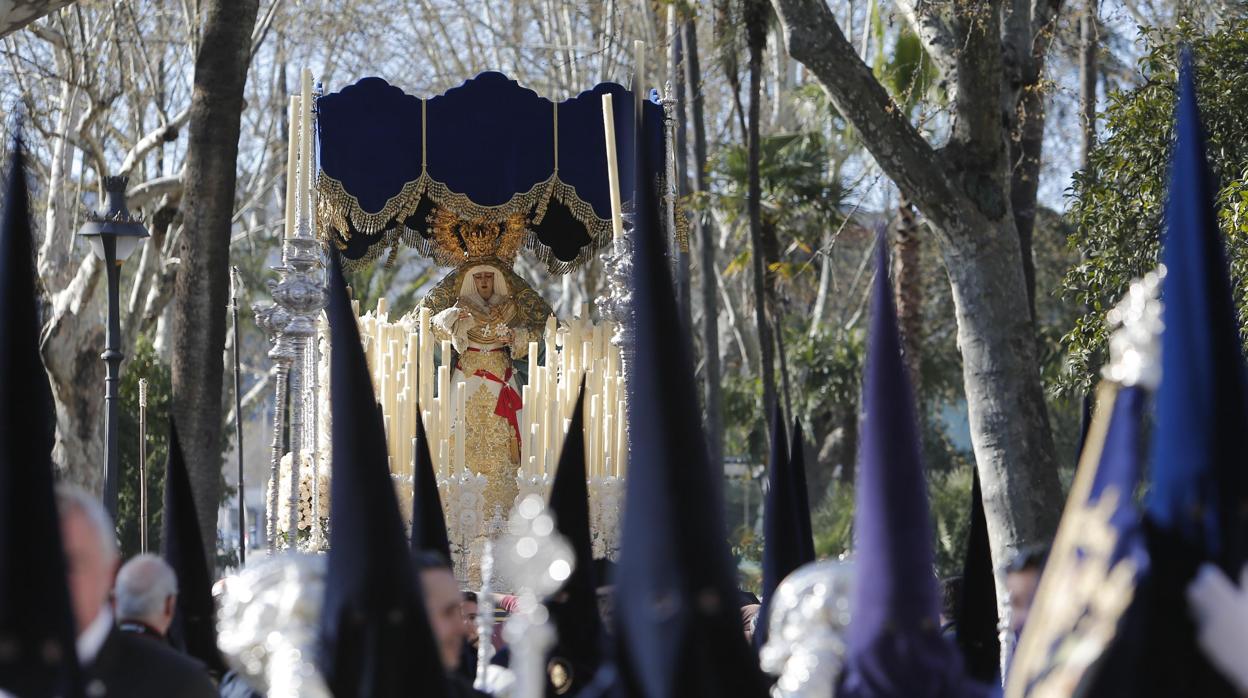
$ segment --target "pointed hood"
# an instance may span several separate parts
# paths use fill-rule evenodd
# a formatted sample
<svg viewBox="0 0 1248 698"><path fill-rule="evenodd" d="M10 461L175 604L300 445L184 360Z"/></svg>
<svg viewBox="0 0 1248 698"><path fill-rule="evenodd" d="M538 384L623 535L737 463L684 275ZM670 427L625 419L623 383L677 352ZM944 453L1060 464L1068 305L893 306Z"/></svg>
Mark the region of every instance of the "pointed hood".
<svg viewBox="0 0 1248 698"><path fill-rule="evenodd" d="M70 695L76 670L75 631L66 580L66 568L53 489L53 466L51 456L55 426L50 388L39 352L40 327L36 307L33 248L23 152L20 142L15 141L7 178L0 236L0 376L0 440L0 643L9 649L0 656L0 690L35 698Z"/></svg>
<svg viewBox="0 0 1248 698"><path fill-rule="evenodd" d="M632 291L634 333L629 355L629 432L630 454L621 550L615 583L616 656L623 695L653 698L680 696L766 696L766 690L755 654L744 640L736 597L737 582L723 518L722 475L709 461L700 420L701 411L695 386L690 335L678 318L653 187L660 163L647 160L636 166L636 224L632 234L635 246Z"/></svg>
<svg viewBox="0 0 1248 698"><path fill-rule="evenodd" d="M853 594L843 690L848 698L961 698L982 693L984 689L966 683L957 650L939 635L937 589L927 488L920 453L917 416L908 370L903 361L895 308L889 279L888 246L882 233L877 240L877 253L866 364L863 385L863 411L856 490L854 555L857 581Z"/></svg>
<svg viewBox="0 0 1248 698"><path fill-rule="evenodd" d="M814 560L813 542L810 538L810 525L804 489L804 476L799 479L796 469L804 466L800 460L795 462L794 456L787 446L782 411L777 403L773 410L772 445L768 476L768 488L764 505L764 544L762 560L763 575L762 602L754 635L754 646L761 648L766 641L770 600L781 581L800 566ZM797 459L801 459L800 443L796 443ZM795 429L794 438L800 438Z"/></svg>
<svg viewBox="0 0 1248 698"><path fill-rule="evenodd" d="M933 577L934 561L930 517L913 394L902 356L894 302L890 286L887 246L881 237L878 246L871 312L869 343L863 386L863 413L856 489L855 534L855 556L858 578L870 582L856 586L850 637L851 648L861 651L887 631L908 632L933 628L938 616L938 591Z"/></svg>
<svg viewBox="0 0 1248 698"><path fill-rule="evenodd" d="M1199 646L1185 592L1201 563L1214 562L1235 579L1245 561L1246 471L1243 464L1242 435L1248 427L1245 405L1245 375L1231 282L1214 204L1218 188L1207 165L1190 49L1182 50L1175 113L1175 132L1161 251L1166 273L1162 286L1161 380L1155 395L1149 471L1152 481L1145 502L1148 570L1141 579L1118 635L1126 639L1113 645L1103 663L1101 683L1132 697L1191 695L1213 698L1236 696L1237 692L1211 667Z"/></svg>
<svg viewBox="0 0 1248 698"><path fill-rule="evenodd" d="M321 618L319 666L336 698L362 697L381 698L409 695L415 686L421 686L421 695L435 697L445 694L444 674L411 559L388 466L382 420L378 411L355 317L351 310L338 256L330 251L328 316L331 330L331 369L332 453L330 550Z"/></svg>
<svg viewBox="0 0 1248 698"><path fill-rule="evenodd" d="M596 593L597 587L593 559L584 435L584 388L583 383L563 446L549 499L549 509L554 514L557 530L571 543L575 556L575 567L572 575L558 595L563 600L547 602L558 636L554 655L570 663L572 669L570 691L575 692L589 680L601 662L600 642L602 631Z"/></svg>
<svg viewBox="0 0 1248 698"><path fill-rule="evenodd" d="M790 464L789 469L794 479L795 491L795 509L797 521L802 531L799 540L802 557L805 562L815 561L813 530L811 521L810 502L806 476L804 431L799 420L795 418L791 433L791 441L789 451Z"/></svg>
<svg viewBox="0 0 1248 698"><path fill-rule="evenodd" d="M212 594L213 581L209 568L200 530L189 477L175 422L171 418L169 426L169 441L162 509L162 534L161 555L175 572L178 584L177 607L168 634L171 644L199 660L220 677L227 669L217 648L215 603Z"/></svg>
<svg viewBox="0 0 1248 698"><path fill-rule="evenodd" d="M981 681L993 681L1000 673L1001 660L994 570L991 557L990 543L978 472L972 465L973 476L971 498L970 528L968 532L962 578L962 585L955 611L955 626L957 641L970 676Z"/></svg>
<svg viewBox="0 0 1248 698"><path fill-rule="evenodd" d="M1242 464L1242 435L1248 426L1243 359L1231 283L1214 205L1217 187L1205 158L1205 137L1198 108L1190 50L1185 50L1180 72L1170 187L1166 210L1162 257L1167 273L1162 288L1164 332L1162 338L1162 380L1156 395L1156 427L1152 439L1153 483L1146 503L1149 517L1162 528L1172 532L1207 558L1221 563L1228 574L1237 575L1245 559L1245 497L1248 493L1248 470Z"/></svg>
<svg viewBox="0 0 1248 698"><path fill-rule="evenodd" d="M437 485L437 480L422 416L417 415L417 456L413 484L411 547L413 551L430 550L440 553L448 562L452 561L450 546L444 514Z"/></svg>

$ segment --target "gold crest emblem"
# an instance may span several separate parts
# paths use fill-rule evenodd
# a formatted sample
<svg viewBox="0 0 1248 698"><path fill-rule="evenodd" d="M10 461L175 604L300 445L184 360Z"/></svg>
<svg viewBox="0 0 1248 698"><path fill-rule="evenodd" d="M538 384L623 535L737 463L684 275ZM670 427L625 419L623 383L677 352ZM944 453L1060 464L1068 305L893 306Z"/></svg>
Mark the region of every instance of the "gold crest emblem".
<svg viewBox="0 0 1248 698"><path fill-rule="evenodd" d="M573 676L573 671L570 664L567 660L556 657L550 660L547 669L549 678L554 690L557 695L564 695L571 689Z"/></svg>

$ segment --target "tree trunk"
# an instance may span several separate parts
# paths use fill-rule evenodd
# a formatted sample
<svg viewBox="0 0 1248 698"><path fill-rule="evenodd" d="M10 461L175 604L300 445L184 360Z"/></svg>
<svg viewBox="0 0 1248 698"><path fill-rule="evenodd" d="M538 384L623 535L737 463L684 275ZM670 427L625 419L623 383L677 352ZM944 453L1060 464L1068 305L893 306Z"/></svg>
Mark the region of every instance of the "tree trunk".
<svg viewBox="0 0 1248 698"><path fill-rule="evenodd" d="M923 291L920 260L921 244L919 225L911 204L902 195L892 227L891 244L893 251L893 285L905 363L909 369L916 396L921 392L920 368L921 364Z"/></svg>
<svg viewBox="0 0 1248 698"><path fill-rule="evenodd" d="M1036 84L1022 90L1017 109L1019 121L1017 135L1011 139L1010 155L1012 164L1010 198L1022 255L1022 266L1030 316L1035 319L1035 268L1032 250L1032 241L1035 223L1045 119L1044 104L1045 95Z"/></svg>
<svg viewBox="0 0 1248 698"><path fill-rule="evenodd" d="M76 274L65 288L53 296L41 340L41 351L49 376L56 407L57 433L53 456L63 476L93 492L100 492L103 485L104 432L103 423L105 365L99 356L105 344L105 325L101 322L102 308L95 295L104 266L93 254L87 254L78 266Z"/></svg>
<svg viewBox="0 0 1248 698"><path fill-rule="evenodd" d="M1039 374L1034 326L1028 311L1021 269L1021 254L1012 218L1006 215L977 234L953 235L943 251L955 306L972 443L982 482L985 507L989 522L995 568L1001 569L1016 549L1026 544L1049 542L1060 517L1062 501L1053 454L1054 449Z"/></svg>
<svg viewBox="0 0 1248 698"><path fill-rule="evenodd" d="M677 213L677 221L682 214L679 209L680 203L688 193L685 105L684 106L683 42L679 33L675 7L669 7L669 39L671 46L669 61L669 78L671 86L671 96L677 100L672 114L675 120L674 153L676 180L675 184ZM678 308L685 327L692 329L692 306L690 248L688 237L682 240L672 239Z"/></svg>
<svg viewBox="0 0 1248 698"><path fill-rule="evenodd" d="M1097 129L1096 117L1099 74L1097 63L1097 52L1099 48L1099 38L1096 0L1086 0L1080 19L1080 96L1082 151L1082 167L1087 168L1089 156L1095 144Z"/></svg>
<svg viewBox="0 0 1248 698"><path fill-rule="evenodd" d="M202 41L196 58L186 166L186 190L183 204L184 230L173 303L172 362L172 410L184 450L206 551L216 551L216 512L221 492L222 446L221 432L223 361L225 338L231 220L234 209L236 170L244 87L250 58L250 37L258 9L258 0L208 0L202 7Z"/></svg>
<svg viewBox="0 0 1248 698"><path fill-rule="evenodd" d="M747 199L753 280L755 314L760 346L760 372L763 384L763 398L764 412L771 410L777 403L774 351L775 347L769 315L771 298L768 266L772 258L768 253L761 216L760 143L760 123L762 60L766 42L766 6L759 0L747 0L745 18L749 59L749 99L747 125L748 160ZM764 420L766 429L770 428L769 420Z"/></svg>
<svg viewBox="0 0 1248 698"><path fill-rule="evenodd" d="M693 221L691 236L696 238L700 246L700 262L702 316L702 346L704 354L704 404L709 452L712 463L718 467L723 461L723 437L721 367L719 341L715 230L710 215L699 213ZM702 85L695 20L688 16L682 25L686 98L693 132L693 168L690 180L694 192L701 194L707 192L707 148Z"/></svg>
<svg viewBox="0 0 1248 698"><path fill-rule="evenodd" d="M1062 502L1040 375L1034 326L1029 304L1019 233L1011 203L1011 164L1006 143L1010 122L1003 129L1002 105L1010 102L1011 83L1004 64L1000 2L940 6L924 3L910 6L907 14L936 65L950 82L956 117L948 144L938 151L921 135L858 56L822 0L774 0L791 56L805 65L824 88L834 106L853 125L877 163L924 216L940 244L953 294L973 449L981 477L995 568L1001 570L1018 547L1050 540L1056 528ZM1029 22L1030 33L1010 33L1014 54L1043 58L1044 34L1058 5L1038 3L1028 12L1012 11L1012 22ZM1002 574L997 575L999 603L1004 599ZM965 13L949 21L937 11Z"/></svg>

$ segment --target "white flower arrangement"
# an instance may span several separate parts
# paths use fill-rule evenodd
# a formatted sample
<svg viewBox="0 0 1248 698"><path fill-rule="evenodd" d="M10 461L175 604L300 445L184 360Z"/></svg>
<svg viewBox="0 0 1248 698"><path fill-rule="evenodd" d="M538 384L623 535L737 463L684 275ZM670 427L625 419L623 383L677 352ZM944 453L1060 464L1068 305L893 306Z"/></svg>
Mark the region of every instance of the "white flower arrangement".
<svg viewBox="0 0 1248 698"><path fill-rule="evenodd" d="M313 512L313 483L312 460L310 453L302 453L299 475L298 515L296 539L301 549L307 549L312 538L313 524L319 525L322 542L326 537L330 508L330 474L325 464L320 464L316 487L319 491L318 507L314 517ZM280 484L278 495L277 533L289 543L291 467L292 454L287 452L280 461ZM269 498L265 501L271 501L273 482L270 478L267 491Z"/></svg>

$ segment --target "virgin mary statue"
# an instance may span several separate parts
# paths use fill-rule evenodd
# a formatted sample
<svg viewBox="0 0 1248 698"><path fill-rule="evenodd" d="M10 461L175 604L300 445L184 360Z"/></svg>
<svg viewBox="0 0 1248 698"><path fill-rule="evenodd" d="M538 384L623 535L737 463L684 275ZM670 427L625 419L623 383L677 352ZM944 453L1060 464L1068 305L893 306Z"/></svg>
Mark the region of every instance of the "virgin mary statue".
<svg viewBox="0 0 1248 698"><path fill-rule="evenodd" d="M551 307L512 270L512 261L525 232L522 217L518 216L504 224L475 224L435 213L435 235L441 249L461 249L464 253L451 261L458 264L422 301L432 314L432 329L441 340L449 339L455 352L452 382L466 385L465 412L463 421L452 426L452 439L465 439L465 465L469 470L486 476L488 483L485 495L487 518L499 511L506 518L517 494L516 474L520 457L519 411L523 408L515 360L526 358L530 339L540 336Z"/></svg>

